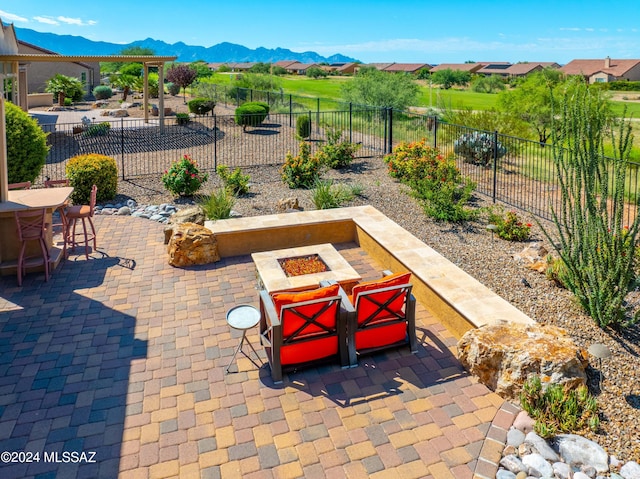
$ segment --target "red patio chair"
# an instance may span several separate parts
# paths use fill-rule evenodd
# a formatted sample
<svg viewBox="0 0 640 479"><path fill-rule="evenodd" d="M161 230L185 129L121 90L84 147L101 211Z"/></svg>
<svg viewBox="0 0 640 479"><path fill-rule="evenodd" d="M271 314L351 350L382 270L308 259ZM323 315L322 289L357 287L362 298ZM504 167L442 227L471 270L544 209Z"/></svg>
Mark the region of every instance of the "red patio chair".
<svg viewBox="0 0 640 479"><path fill-rule="evenodd" d="M22 280L26 273L27 268L43 265L45 274L45 281L49 280L49 268L50 258L47 246L45 233L48 226L45 219L46 211L44 208L39 210L32 210L18 211L14 212L16 222L18 238L20 243L20 248L17 266L17 282L20 287L22 284ZM41 254L27 256L27 243L37 241Z"/></svg>
<svg viewBox="0 0 640 479"><path fill-rule="evenodd" d="M85 244L85 253L87 260L89 257L89 242L92 241L94 250L97 248L96 243L96 234L94 225L92 219L94 215L97 193L97 186L93 185L92 187L89 205L75 205L68 207L66 213L67 227L67 245L68 243L73 251L77 245ZM83 232L76 234L76 224L78 220L82 221ZM80 241L77 237L83 235L84 239ZM87 221L91 229L91 232L88 231Z"/></svg>
<svg viewBox="0 0 640 479"><path fill-rule="evenodd" d="M408 344L412 353L417 352L417 342L415 330L415 311L416 301L411 292L413 287L409 282L412 273L404 273L392 274L388 271L384 271L381 280L360 283L354 287L350 298L356 313L350 317L348 328L349 360L351 366L357 366L357 355L369 353L392 347L396 347Z"/></svg>
<svg viewBox="0 0 640 479"><path fill-rule="evenodd" d="M66 211L69 205L68 199L63 205L59 206L56 210L60 217L60 223L52 223L52 228L60 227L62 233L63 245L63 258L66 258L66 254L68 235L68 223L66 215ZM70 186L69 179L51 180L47 178L44 182L45 188L64 187Z"/></svg>
<svg viewBox="0 0 640 479"><path fill-rule="evenodd" d="M9 183L8 185L8 189L10 190L25 189L29 189L31 188L31 184L30 180L25 182L15 183Z"/></svg>
<svg viewBox="0 0 640 479"><path fill-rule="evenodd" d="M322 287L313 291L275 293L271 295L266 291L260 291L260 336L262 345L265 349L271 370L271 375L274 382L281 382L283 370L315 365L325 360L338 359L343 367L348 366L348 354L346 337L348 302L346 295L338 284L327 285L321 282Z"/></svg>

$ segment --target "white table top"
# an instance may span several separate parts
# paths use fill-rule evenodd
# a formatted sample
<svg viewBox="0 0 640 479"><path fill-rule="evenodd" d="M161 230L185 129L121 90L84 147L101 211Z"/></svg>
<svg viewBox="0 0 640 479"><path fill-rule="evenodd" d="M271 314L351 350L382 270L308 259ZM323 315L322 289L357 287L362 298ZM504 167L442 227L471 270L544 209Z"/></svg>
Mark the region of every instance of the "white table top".
<svg viewBox="0 0 640 479"><path fill-rule="evenodd" d="M4 202L0 202L0 213L34 209L49 208L53 209L65 203L73 191L73 187L58 187L56 188L39 188L20 190L10 190L8 193L8 201Z"/></svg>
<svg viewBox="0 0 640 479"><path fill-rule="evenodd" d="M228 323L232 328L240 330L246 330L256 326L260 319L260 313L256 308L250 305L238 305L227 312L226 318Z"/></svg>

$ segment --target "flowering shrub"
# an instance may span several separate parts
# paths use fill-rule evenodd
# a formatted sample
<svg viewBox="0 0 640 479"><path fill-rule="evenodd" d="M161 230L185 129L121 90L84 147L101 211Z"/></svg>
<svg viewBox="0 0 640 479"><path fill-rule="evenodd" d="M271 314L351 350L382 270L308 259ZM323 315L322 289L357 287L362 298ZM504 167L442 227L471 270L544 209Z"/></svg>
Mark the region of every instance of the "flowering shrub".
<svg viewBox="0 0 640 479"><path fill-rule="evenodd" d="M492 212L489 215L488 221L496 226L495 233L501 238L510 241L524 241L528 239L530 235L530 229L532 225L529 223L523 223L515 211L510 211L505 214Z"/></svg>
<svg viewBox="0 0 640 479"><path fill-rule="evenodd" d="M327 142L320 150L318 154L320 161L324 164L333 169L339 169L347 166L352 162L355 157L355 152L362 146L346 141L341 141L342 133L339 129L328 128L326 134L327 138Z"/></svg>
<svg viewBox="0 0 640 479"><path fill-rule="evenodd" d="M494 159L494 138L491 134L474 131L473 133L463 134L454 142L454 152L463 157L466 162L484 166L488 165ZM499 141L495 142L496 154L498 160L507 153L507 150Z"/></svg>
<svg viewBox="0 0 640 479"><path fill-rule="evenodd" d="M281 170L281 176L284 182L291 188L311 188L320 177L321 167L321 163L316 155L311 156L309 143L302 141L299 147L299 155L294 157L290 152L286 154L285 163Z"/></svg>
<svg viewBox="0 0 640 479"><path fill-rule="evenodd" d="M451 221L456 222L470 220L477 216L477 211L467 207L476 185L469 180L463 178L452 157L444 157L438 149L426 145L426 139L416 142L399 144L390 155L385 156L389 169L389 174L411 187L413 196L420 200L427 215L439 221Z"/></svg>
<svg viewBox="0 0 640 479"><path fill-rule="evenodd" d="M162 181L165 188L175 195L186 196L192 196L208 178L208 174L200 172L195 161L188 155L184 155L182 159L173 163L169 169L165 171L162 177Z"/></svg>
<svg viewBox="0 0 640 479"><path fill-rule="evenodd" d="M239 167L232 172L230 172L230 168L225 165L219 165L216 170L217 173L222 180L225 186L233 195L238 196L248 193L249 189L250 175L244 175Z"/></svg>

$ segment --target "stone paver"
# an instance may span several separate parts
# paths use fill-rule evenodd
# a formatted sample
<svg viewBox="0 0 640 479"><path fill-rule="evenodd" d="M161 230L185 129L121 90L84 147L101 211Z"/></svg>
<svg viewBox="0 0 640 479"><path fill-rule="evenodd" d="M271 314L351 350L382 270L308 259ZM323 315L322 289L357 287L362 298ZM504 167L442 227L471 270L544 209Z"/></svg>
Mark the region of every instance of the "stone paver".
<svg viewBox="0 0 640 479"><path fill-rule="evenodd" d="M224 259L217 264L177 270L168 265L162 225L140 219L96 216L99 249L88 259L75 253L55 271L47 283L42 274L30 273L19 288L14 276L0 279L0 450L34 453L29 463L0 464L1 478L126 478L243 477L260 478L335 477L493 477L506 432L517 410L471 378L454 357L456 339L419 305L417 313L419 352L412 356L405 347L361 359L359 367L342 370L337 364L302 370L285 376L284 384L273 385L267 364L259 369L242 356L230 374L224 373L240 337L226 325L225 311L241 302L258 306L254 267L249 256ZM366 281L377 277L381 268L355 244L334 245ZM256 328L247 335L263 358Z"/></svg>

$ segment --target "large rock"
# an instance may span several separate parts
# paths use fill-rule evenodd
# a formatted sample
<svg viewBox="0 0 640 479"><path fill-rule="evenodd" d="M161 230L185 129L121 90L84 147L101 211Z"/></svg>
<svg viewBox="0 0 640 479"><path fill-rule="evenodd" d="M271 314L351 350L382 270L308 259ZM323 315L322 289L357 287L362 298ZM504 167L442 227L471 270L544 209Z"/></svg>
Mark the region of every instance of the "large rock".
<svg viewBox="0 0 640 479"><path fill-rule="evenodd" d="M299 202L297 198L293 197L285 198L279 200L276 205L276 210L281 213L294 210L300 210Z"/></svg>
<svg viewBox="0 0 640 479"><path fill-rule="evenodd" d="M467 370L479 378L479 381L505 398L517 399L524 383L530 375L539 375L545 383L557 383L575 387L586 384L585 361L586 354L579 349L563 329L554 326L536 325L505 324L487 326L468 331L458 343L458 357Z"/></svg>
<svg viewBox="0 0 640 479"><path fill-rule="evenodd" d="M193 223L183 223L179 225L175 225L168 249L169 255L169 264L176 267L182 267L212 263L220 260L218 249L217 241L213 233L208 229L203 226Z"/></svg>
<svg viewBox="0 0 640 479"><path fill-rule="evenodd" d="M574 467L592 467L598 472L608 472L608 455L604 449L596 443L581 436L573 434L560 434L555 437L555 443L560 455L562 456L564 462Z"/></svg>
<svg viewBox="0 0 640 479"><path fill-rule="evenodd" d="M165 237L164 243L168 244L174 232L174 226L179 224L188 223L194 223L203 226L206 218L203 208L199 205L195 205L177 211L170 216L169 221L170 224L166 226L164 231Z"/></svg>

